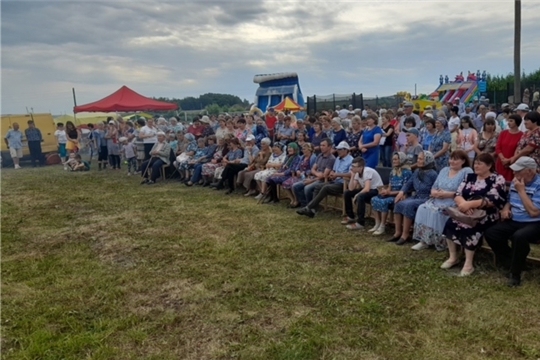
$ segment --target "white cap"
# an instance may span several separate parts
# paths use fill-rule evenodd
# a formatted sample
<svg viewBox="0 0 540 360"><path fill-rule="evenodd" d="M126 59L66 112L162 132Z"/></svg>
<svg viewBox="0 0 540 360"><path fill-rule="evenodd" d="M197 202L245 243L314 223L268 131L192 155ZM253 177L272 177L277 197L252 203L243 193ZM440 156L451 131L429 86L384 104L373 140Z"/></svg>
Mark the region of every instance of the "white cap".
<svg viewBox="0 0 540 360"><path fill-rule="evenodd" d="M246 141L253 141L255 140L255 136L254 136L251 134L247 136L245 140Z"/></svg>
<svg viewBox="0 0 540 360"><path fill-rule="evenodd" d="M509 107L509 104L507 103L503 103L501 107L504 108Z"/></svg>
<svg viewBox="0 0 540 360"><path fill-rule="evenodd" d="M346 149L349 150L350 148L349 144L345 141L341 141L336 148L338 150L342 149Z"/></svg>
<svg viewBox="0 0 540 360"><path fill-rule="evenodd" d="M128 140L127 137L121 137L117 140L119 140L119 142L123 142Z"/></svg>
<svg viewBox="0 0 540 360"><path fill-rule="evenodd" d="M530 109L528 105L523 103L521 103L521 105L520 103L516 109L517 110L526 111L526 112L530 111Z"/></svg>
<svg viewBox="0 0 540 360"><path fill-rule="evenodd" d="M490 117L494 119L496 119L497 115L495 112L489 112L487 113L486 113L485 117L486 119Z"/></svg>
<svg viewBox="0 0 540 360"><path fill-rule="evenodd" d="M513 164L509 167L514 171L520 171L526 168L532 169L536 169L538 165L537 165L536 161L532 158L530 157L525 156L521 157Z"/></svg>
<svg viewBox="0 0 540 360"><path fill-rule="evenodd" d="M428 117L432 119L434 119L433 114L429 113L424 113L423 116Z"/></svg>

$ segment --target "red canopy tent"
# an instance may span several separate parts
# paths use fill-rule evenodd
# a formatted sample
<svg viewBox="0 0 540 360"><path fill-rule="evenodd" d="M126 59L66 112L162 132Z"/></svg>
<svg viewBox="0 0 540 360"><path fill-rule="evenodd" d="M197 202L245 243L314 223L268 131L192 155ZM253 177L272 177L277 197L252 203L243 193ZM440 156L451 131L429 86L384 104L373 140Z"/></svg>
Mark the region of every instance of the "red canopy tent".
<svg viewBox="0 0 540 360"><path fill-rule="evenodd" d="M177 104L159 101L141 95L124 85L120 89L108 96L100 100L90 103L74 107L74 112L104 112L121 111L168 110L174 110L178 108Z"/></svg>

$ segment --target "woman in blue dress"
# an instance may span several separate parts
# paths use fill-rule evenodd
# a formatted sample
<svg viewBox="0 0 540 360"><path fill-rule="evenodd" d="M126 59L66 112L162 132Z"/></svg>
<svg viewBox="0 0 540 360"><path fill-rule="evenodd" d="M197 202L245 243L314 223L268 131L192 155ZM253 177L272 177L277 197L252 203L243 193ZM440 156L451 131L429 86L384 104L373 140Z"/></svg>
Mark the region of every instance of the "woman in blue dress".
<svg viewBox="0 0 540 360"><path fill-rule="evenodd" d="M377 115L370 114L366 117L367 121L367 126L364 130L360 138L358 146L359 149L362 153L362 157L364 158L366 167L375 168L377 167L379 160L379 145L381 137L383 132L381 128L377 125L378 119Z"/></svg>
<svg viewBox="0 0 540 360"><path fill-rule="evenodd" d="M412 176L397 195L395 199L394 214L395 232L393 237L387 241L392 242L396 242L397 245L404 245L409 239L409 233L417 211L418 207L428 199L432 187L437 177L437 172L433 169L434 163L434 158L431 152L425 151L418 154L417 163L417 167ZM405 195L414 191L414 194L406 198Z"/></svg>
<svg viewBox="0 0 540 360"><path fill-rule="evenodd" d="M375 235L381 235L385 233L385 226L390 206L393 206L395 197L412 175L408 162L407 155L402 152L395 152L392 157L392 166L393 168L390 174L389 187L381 190L379 190L379 194L371 200L372 209L376 225L379 224L378 228L372 233Z"/></svg>
<svg viewBox="0 0 540 360"><path fill-rule="evenodd" d="M448 163L450 146L451 142L451 134L446 128L447 120L441 117L436 120L435 123L436 132L433 136L429 147L429 151L434 155L435 159L435 169L440 172Z"/></svg>
<svg viewBox="0 0 540 360"><path fill-rule="evenodd" d="M439 251L446 250L446 241L442 234L445 225L449 217L442 212L448 207L455 206L454 198L456 191L466 175L472 173L467 153L461 150L456 150L450 154L449 166L442 169L437 178L431 190L431 198L419 207L416 214L414 225L413 239L420 242L412 247L413 250L420 250L425 249L432 245Z"/></svg>

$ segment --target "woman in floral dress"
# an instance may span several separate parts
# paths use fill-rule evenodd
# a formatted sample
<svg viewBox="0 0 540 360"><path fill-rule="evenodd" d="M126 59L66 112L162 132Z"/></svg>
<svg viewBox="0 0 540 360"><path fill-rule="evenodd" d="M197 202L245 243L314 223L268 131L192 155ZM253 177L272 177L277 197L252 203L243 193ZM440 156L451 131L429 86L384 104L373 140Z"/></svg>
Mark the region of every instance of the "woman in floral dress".
<svg viewBox="0 0 540 360"><path fill-rule="evenodd" d="M376 223L380 223L379 228L372 233L375 235L381 235L385 233L385 226L390 206L393 206L395 197L406 183L412 175L412 173L408 165L407 155L402 152L394 152L392 159L392 164L393 168L390 174L389 187L384 189L379 190L379 194L375 197L371 199L372 210Z"/></svg>
<svg viewBox="0 0 540 360"><path fill-rule="evenodd" d="M496 146L498 135L496 131L496 122L492 119L487 119L484 124L483 131L479 133L477 141L474 149L477 155L484 153L488 153L494 157L496 156Z"/></svg>
<svg viewBox="0 0 540 360"><path fill-rule="evenodd" d="M348 133L346 140L350 147L349 154L354 158L361 156L361 152L358 148L358 144L363 132L361 128L361 120L360 116L355 115L351 121L351 125L352 131Z"/></svg>
<svg viewBox="0 0 540 360"><path fill-rule="evenodd" d="M449 217L443 211L448 207L455 206L454 197L457 189L464 179L466 175L472 173L469 160L468 155L464 150L456 150L450 154L449 166L442 169L437 178L431 190L431 195L430 199L419 207L415 217L413 239L420 242L412 247L413 250L420 250L425 249L432 245L439 251L446 250L446 239L442 236L442 232Z"/></svg>
<svg viewBox="0 0 540 360"><path fill-rule="evenodd" d="M269 201L267 202L274 203L280 202L277 193L277 185L282 183L290 177L291 177L294 172L296 172L302 159L302 155L299 155L299 150L298 145L294 142L292 142L287 145L287 156L279 169L273 174L266 179L266 185L269 189Z"/></svg>
<svg viewBox="0 0 540 360"><path fill-rule="evenodd" d="M214 175L216 169L221 166L221 161L228 151L228 147L226 142L225 142L224 138L218 138L217 141L218 145L216 149L210 162L203 164L202 169L203 182L203 186L209 186Z"/></svg>
<svg viewBox="0 0 540 360"><path fill-rule="evenodd" d="M283 181L281 185L284 190L286 190L292 200L288 207L293 208L301 207L296 199L291 189L294 184L300 181L303 181L303 177L308 177L311 171L311 169L316 160L316 156L314 153L314 149L313 144L307 143L302 146L302 155L295 171L291 171L291 173L288 178Z"/></svg>
<svg viewBox="0 0 540 360"><path fill-rule="evenodd" d="M451 218L447 220L443 231L449 251L449 257L440 267L447 270L460 262L455 244L461 245L465 250L466 260L461 272L461 276L467 276L474 273L473 260L476 249L480 246L484 231L499 220L499 211L505 205L507 197L504 178L494 172L495 159L489 154L485 153L477 156L474 163L474 173L468 174L457 190L454 199L458 209L464 214L469 215L476 209L485 210L486 216L473 227Z"/></svg>

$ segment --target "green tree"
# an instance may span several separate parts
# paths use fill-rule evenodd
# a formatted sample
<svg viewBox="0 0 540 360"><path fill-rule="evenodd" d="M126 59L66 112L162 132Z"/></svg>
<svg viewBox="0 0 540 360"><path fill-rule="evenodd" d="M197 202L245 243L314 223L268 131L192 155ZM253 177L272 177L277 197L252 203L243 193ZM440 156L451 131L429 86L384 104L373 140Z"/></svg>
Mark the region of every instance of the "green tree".
<svg viewBox="0 0 540 360"><path fill-rule="evenodd" d="M218 104L214 103L209 105L208 106L207 104L205 108L208 113L209 114L213 115L217 115L221 112L221 108Z"/></svg>

